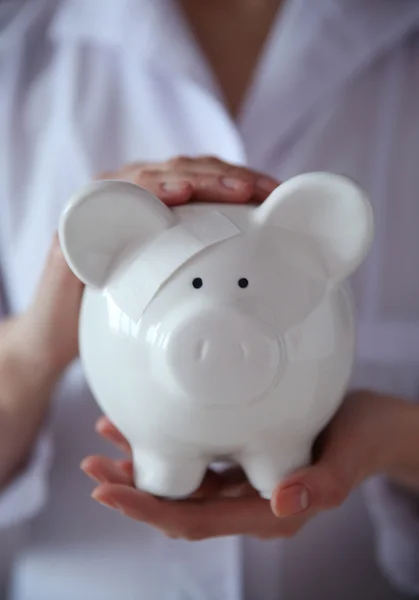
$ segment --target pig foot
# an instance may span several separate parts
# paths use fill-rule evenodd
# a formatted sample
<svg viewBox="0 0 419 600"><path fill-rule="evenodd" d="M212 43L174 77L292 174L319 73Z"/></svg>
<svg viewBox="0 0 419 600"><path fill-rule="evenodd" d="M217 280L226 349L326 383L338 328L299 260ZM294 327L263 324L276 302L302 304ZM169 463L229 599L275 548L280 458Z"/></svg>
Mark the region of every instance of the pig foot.
<svg viewBox="0 0 419 600"><path fill-rule="evenodd" d="M310 462L311 448L304 447L297 448L291 453L289 449L279 448L274 453L271 448L269 451L248 451L240 456L239 460L251 485L259 492L260 496L266 499L270 499L275 488L292 472ZM287 460L283 459L286 454Z"/></svg>
<svg viewBox="0 0 419 600"><path fill-rule="evenodd" d="M187 497L199 487L205 474L207 466L207 461L199 457L192 458L188 457L170 456L170 457L144 450L139 450L133 452L134 476L135 484L137 488L157 496L174 499L181 499Z"/></svg>

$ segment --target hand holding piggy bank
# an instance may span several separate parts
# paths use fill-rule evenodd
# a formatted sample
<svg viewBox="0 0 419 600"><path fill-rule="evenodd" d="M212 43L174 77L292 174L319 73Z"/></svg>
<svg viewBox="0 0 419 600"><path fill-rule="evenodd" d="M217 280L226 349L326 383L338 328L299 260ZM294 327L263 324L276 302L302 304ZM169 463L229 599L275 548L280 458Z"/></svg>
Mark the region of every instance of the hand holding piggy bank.
<svg viewBox="0 0 419 600"><path fill-rule="evenodd" d="M80 353L87 380L102 410L129 441L132 448L136 487L156 495L173 498L186 497L199 487L209 463L230 458L242 466L251 484L266 498L288 473L310 461L312 442L338 409L347 386L353 362L355 328L350 297L344 281L364 260L372 240L373 224L370 205L361 189L350 179L326 173L307 173L281 184L261 206L190 204L169 209L153 195L130 183L115 181L94 182L71 199L62 216L59 229L61 245L70 269L86 284L80 318Z"/></svg>

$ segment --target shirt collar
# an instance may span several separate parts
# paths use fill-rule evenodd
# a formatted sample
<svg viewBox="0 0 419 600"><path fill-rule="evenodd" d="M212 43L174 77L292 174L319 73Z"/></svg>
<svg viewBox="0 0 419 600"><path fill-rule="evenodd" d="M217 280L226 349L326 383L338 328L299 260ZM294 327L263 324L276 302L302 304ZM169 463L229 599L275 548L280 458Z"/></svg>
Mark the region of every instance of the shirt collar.
<svg viewBox="0 0 419 600"><path fill-rule="evenodd" d="M419 0L311 0L287 0L269 41L268 55L256 86L251 94L240 124L241 129L251 140L256 126L260 137L262 128L266 147L286 137L316 103L325 101L346 83L357 72L397 44L412 31L419 30ZM176 0L63 0L52 21L51 35L59 41L109 46L127 52L132 60L153 63L153 68L163 69L179 81L184 77L197 82L217 96L219 91L206 64L176 5ZM275 112L286 117L282 125L273 128L266 116ZM308 76L310 79L310 94L306 93Z"/></svg>
<svg viewBox="0 0 419 600"><path fill-rule="evenodd" d="M242 116L242 129L249 140L256 135L264 141L264 148L267 156L274 145L278 149L280 144L285 144L289 136L315 106L327 105L332 97L336 98L350 80L384 55L403 43L414 31L419 31L419 0L319 0L315 3L310 0L289 0L278 24L278 28L272 37L264 70L258 74L259 79L248 100L246 112ZM275 128L266 116L274 114L279 116Z"/></svg>
<svg viewBox="0 0 419 600"><path fill-rule="evenodd" d="M134 35L137 42L146 46L149 42L157 6L161 2L157 0L118 0L63 0L60 5L55 15L51 28L51 37L61 41L73 41L78 42L83 41L92 44L123 47L129 43Z"/></svg>

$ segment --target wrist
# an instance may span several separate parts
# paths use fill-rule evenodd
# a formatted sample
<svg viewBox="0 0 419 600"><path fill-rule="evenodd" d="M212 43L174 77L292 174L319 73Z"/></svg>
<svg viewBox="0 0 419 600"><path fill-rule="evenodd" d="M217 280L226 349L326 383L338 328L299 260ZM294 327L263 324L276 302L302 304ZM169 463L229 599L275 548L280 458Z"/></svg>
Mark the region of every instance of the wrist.
<svg viewBox="0 0 419 600"><path fill-rule="evenodd" d="M394 454L394 458L387 471L388 477L397 483L419 491L419 405L404 401L400 401L400 405L397 417L395 419Z"/></svg>
<svg viewBox="0 0 419 600"><path fill-rule="evenodd" d="M52 390L62 373L63 369L57 362L53 354L42 347L37 332L32 332L31 325L23 315L15 318L6 330L5 336L1 345L0 360L0 367L8 379L14 379L19 378L23 388Z"/></svg>
<svg viewBox="0 0 419 600"><path fill-rule="evenodd" d="M34 349L29 344L25 347L16 332L15 327L21 326L15 322L11 321L3 324L0 331L0 488L7 484L26 462L29 453L43 424L50 405L53 390L59 374L41 366Z"/></svg>
<svg viewBox="0 0 419 600"><path fill-rule="evenodd" d="M41 398L49 397L60 375L59 371L53 368L49 361L44 360L43 355L32 341L29 335L25 335L25 325L20 316L3 324L1 331L0 346L0 379L2 383L1 388L0 405L3 409L7 406L9 410L13 406L26 402L35 396Z"/></svg>

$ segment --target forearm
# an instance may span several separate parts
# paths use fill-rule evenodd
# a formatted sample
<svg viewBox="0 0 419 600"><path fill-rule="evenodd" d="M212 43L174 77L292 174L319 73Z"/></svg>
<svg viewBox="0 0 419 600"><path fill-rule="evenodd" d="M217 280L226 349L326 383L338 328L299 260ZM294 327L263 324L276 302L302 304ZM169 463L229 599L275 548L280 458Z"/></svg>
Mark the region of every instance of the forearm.
<svg viewBox="0 0 419 600"><path fill-rule="evenodd" d="M44 421L45 415L49 407L50 399L56 379L31 353L29 347L23 348L15 343L15 321L10 320L0 324L0 489L5 486L23 465Z"/></svg>

